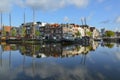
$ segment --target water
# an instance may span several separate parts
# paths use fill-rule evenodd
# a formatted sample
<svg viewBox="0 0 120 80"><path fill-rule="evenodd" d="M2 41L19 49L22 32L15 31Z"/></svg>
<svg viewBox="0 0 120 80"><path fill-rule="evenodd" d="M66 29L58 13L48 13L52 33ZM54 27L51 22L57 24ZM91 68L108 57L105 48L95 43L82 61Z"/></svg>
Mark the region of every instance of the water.
<svg viewBox="0 0 120 80"><path fill-rule="evenodd" d="M38 45L20 44L1 44L0 47L0 80L120 80L120 75L119 77L120 71L120 44L112 43L102 43L94 42L90 44L92 45L87 46L79 45L71 45L51 44Z"/></svg>

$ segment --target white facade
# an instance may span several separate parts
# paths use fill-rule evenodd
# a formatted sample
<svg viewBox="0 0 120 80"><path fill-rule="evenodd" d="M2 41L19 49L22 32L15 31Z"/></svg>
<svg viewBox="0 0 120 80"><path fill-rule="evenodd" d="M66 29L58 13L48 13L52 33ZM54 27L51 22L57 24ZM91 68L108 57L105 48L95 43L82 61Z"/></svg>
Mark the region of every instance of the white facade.
<svg viewBox="0 0 120 80"><path fill-rule="evenodd" d="M78 30L81 34L81 38L83 36L85 36L85 30L81 27L79 27Z"/></svg>
<svg viewBox="0 0 120 80"><path fill-rule="evenodd" d="M100 35L99 31L96 29L93 30L93 36L92 34L93 39L96 38L98 38Z"/></svg>
<svg viewBox="0 0 120 80"><path fill-rule="evenodd" d="M69 24L63 24L61 25L63 29L63 38L67 40L74 40L75 38L74 37L73 28L72 30L73 26Z"/></svg>

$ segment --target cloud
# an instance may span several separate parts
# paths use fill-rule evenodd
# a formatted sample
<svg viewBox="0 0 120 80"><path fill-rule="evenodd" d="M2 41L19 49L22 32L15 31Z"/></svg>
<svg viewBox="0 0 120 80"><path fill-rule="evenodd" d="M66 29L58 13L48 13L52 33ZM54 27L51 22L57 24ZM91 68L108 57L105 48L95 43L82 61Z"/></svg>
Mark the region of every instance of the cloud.
<svg viewBox="0 0 120 80"><path fill-rule="evenodd" d="M24 5L25 7L25 4L23 0L0 0L0 12L3 12L10 11L14 5L21 6L23 6Z"/></svg>
<svg viewBox="0 0 120 80"><path fill-rule="evenodd" d="M37 9L44 10L42 11L53 10L57 10L57 9L65 7L71 5L75 6L79 8L82 8L87 6L89 2L89 0L70 0L72 1L68 0L26 0L25 2L27 6Z"/></svg>
<svg viewBox="0 0 120 80"><path fill-rule="evenodd" d="M103 74L102 73L96 74L96 72L92 71L85 66L83 65L75 65L75 66L71 64L70 64L71 66L66 65L57 63L53 61L51 62L52 61L45 62L47 61L40 62L36 62L28 64L24 64L24 65L20 63L18 63L17 67L12 67L14 66L12 63L11 67L12 66L10 69L9 62L10 61L3 59L2 61L3 63L1 67L0 65L0 80L7 80L5 79L14 80L34 80L32 79L39 80L93 80L97 78L97 80L103 80L101 79L105 77L101 75ZM93 73L95 73L94 77L93 78Z"/></svg>
<svg viewBox="0 0 120 80"><path fill-rule="evenodd" d="M9 10L12 6L12 2L13 4L14 0L0 0L0 11L6 11Z"/></svg>
<svg viewBox="0 0 120 80"><path fill-rule="evenodd" d="M71 0L73 1L67 0L0 0L1 1L0 6L0 11L9 11L12 7L12 6L16 4L17 5L23 7L28 7L26 6L37 9L44 11L47 11L50 10L48 11L55 10L66 7L67 6L71 6L69 5L75 6L79 8L81 8L85 7L89 4L89 0Z"/></svg>
<svg viewBox="0 0 120 80"><path fill-rule="evenodd" d="M72 68L66 67L65 67L61 65L54 63L39 63L41 64L36 64L38 65L34 68L37 69L34 71L36 71L34 75L37 76L38 75L39 76L38 79L50 80L52 78L54 80L54 79L57 80L74 80L72 79L79 80L85 80L86 79L93 80L92 76L88 74L91 72L86 68L82 66L78 66L71 69ZM33 66L29 67L25 70L27 71L24 73L28 76L32 77L33 76L32 67Z"/></svg>
<svg viewBox="0 0 120 80"><path fill-rule="evenodd" d="M17 5L23 8L26 7L26 2L25 4L24 0L15 0L16 5Z"/></svg>
<svg viewBox="0 0 120 80"><path fill-rule="evenodd" d="M106 24L110 23L110 20L107 20L99 22L102 24Z"/></svg>
<svg viewBox="0 0 120 80"><path fill-rule="evenodd" d="M88 5L89 1L90 0L75 0L69 1L71 0L66 0L68 4L69 4L69 3L74 5L80 8L81 7L86 7Z"/></svg>
<svg viewBox="0 0 120 80"><path fill-rule="evenodd" d="M115 53L115 56L117 60L120 60L120 49L118 48ZM119 30L118 28L117 30Z"/></svg>
<svg viewBox="0 0 120 80"><path fill-rule="evenodd" d="M118 16L115 21L116 23L120 23L120 16Z"/></svg>
<svg viewBox="0 0 120 80"><path fill-rule="evenodd" d="M66 16L65 15L64 20L65 22L69 22L71 20Z"/></svg>
<svg viewBox="0 0 120 80"><path fill-rule="evenodd" d="M94 13L92 12L87 16L87 20L91 20L94 15Z"/></svg>

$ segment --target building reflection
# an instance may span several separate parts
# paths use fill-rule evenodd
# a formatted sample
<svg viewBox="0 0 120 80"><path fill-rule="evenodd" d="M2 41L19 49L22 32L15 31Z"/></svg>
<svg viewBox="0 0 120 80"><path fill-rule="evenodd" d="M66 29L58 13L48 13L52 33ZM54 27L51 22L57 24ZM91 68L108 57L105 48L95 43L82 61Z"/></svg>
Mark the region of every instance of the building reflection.
<svg viewBox="0 0 120 80"><path fill-rule="evenodd" d="M58 43L45 44L39 45L32 45L26 44L22 45L18 44L20 45L14 44L9 44L1 45L2 50L5 51L10 51L10 54L12 50L13 51L19 50L22 55L26 56L30 56L36 58L51 57L62 57L60 58L67 57L72 57L76 55L82 54L85 55L89 53L89 51L93 51L98 47L99 43L98 42L94 42L93 40L92 44L86 46L84 45L80 45L76 44L66 45Z"/></svg>
<svg viewBox="0 0 120 80"><path fill-rule="evenodd" d="M114 44L116 43L105 42L101 42L101 46L103 47L112 48L116 45L116 47L119 47L120 45L119 43Z"/></svg>
<svg viewBox="0 0 120 80"><path fill-rule="evenodd" d="M0 66L2 67L2 54L3 52L1 46L0 47L0 64L1 62Z"/></svg>
<svg viewBox="0 0 120 80"><path fill-rule="evenodd" d="M60 58L66 57L70 57L81 54L86 54L90 51L94 51L98 46L98 45L91 46L93 45L86 46L78 45L73 45L65 46L61 44L45 44L43 45L28 45L24 46L24 45L19 46L19 49L22 55L30 56L33 57L37 58L48 57L62 57Z"/></svg>

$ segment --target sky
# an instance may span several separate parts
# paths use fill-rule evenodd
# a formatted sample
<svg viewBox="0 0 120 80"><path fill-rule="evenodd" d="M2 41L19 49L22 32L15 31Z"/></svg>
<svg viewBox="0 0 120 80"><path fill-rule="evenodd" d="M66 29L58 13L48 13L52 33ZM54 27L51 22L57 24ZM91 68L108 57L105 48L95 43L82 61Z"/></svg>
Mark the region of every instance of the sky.
<svg viewBox="0 0 120 80"><path fill-rule="evenodd" d="M32 22L33 20L33 8L35 11L35 21L45 22L50 23L73 23L81 25L81 19L86 18L87 23L88 25L96 27L98 29L105 28L109 30L113 30L117 31L120 30L120 10L119 8L120 4L120 0L0 0L0 12L2 12L3 18L3 24L5 25L9 25L9 13L11 13L12 17L12 26L14 26L19 27L24 21L23 16L25 11L26 17L26 22Z"/></svg>

